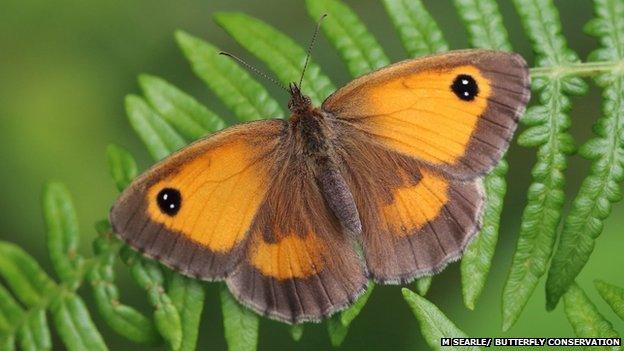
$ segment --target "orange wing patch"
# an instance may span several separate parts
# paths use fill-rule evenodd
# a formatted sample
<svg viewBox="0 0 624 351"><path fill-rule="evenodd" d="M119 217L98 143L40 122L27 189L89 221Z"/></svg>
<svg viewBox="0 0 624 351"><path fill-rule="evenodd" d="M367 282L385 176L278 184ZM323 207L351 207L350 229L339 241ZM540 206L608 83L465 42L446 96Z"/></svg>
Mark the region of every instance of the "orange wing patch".
<svg viewBox="0 0 624 351"><path fill-rule="evenodd" d="M180 233L195 242L206 247L215 252L227 252L244 239L254 217L267 192L268 169L258 164L260 159L254 157L254 150L243 140L233 140L206 153L185 164L175 173L159 181L150 187L146 194L149 216L153 221L163 224L167 229ZM154 200L163 188L174 188L179 190L183 200L179 212L174 216L163 214Z"/></svg>
<svg viewBox="0 0 624 351"><path fill-rule="evenodd" d="M440 216L440 213L448 201L448 182L440 176L428 171L421 170L422 178L416 185L394 188L392 192L393 203L381 206L381 210L391 233L400 237L413 235L423 228L424 225Z"/></svg>
<svg viewBox="0 0 624 351"><path fill-rule="evenodd" d="M251 249L250 260L251 264L263 274L270 277L280 280L295 278L305 278L317 274L322 270L324 265L322 257L324 249L323 243L314 234L309 234L304 237L295 234L291 234L284 237L275 243L267 243L261 240L255 240Z"/></svg>
<svg viewBox="0 0 624 351"><path fill-rule="evenodd" d="M481 115L485 110L490 92L489 82L474 66L461 66L448 70L416 73L388 81L365 92L362 101L361 112L366 114L368 122L365 128L368 132L378 137L378 141L397 151L433 164L453 164L465 153L468 143ZM472 76L479 85L479 95L472 101L466 101L456 98L450 88L453 81L459 74L467 74Z"/></svg>

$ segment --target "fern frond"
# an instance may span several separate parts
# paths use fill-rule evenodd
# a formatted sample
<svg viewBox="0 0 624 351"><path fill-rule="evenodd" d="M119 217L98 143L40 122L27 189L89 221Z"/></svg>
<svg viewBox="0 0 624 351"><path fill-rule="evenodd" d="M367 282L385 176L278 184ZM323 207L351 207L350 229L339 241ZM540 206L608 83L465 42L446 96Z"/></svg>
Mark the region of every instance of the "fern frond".
<svg viewBox="0 0 624 351"><path fill-rule="evenodd" d="M127 114L131 125L136 133L146 146L150 154L154 159L159 160L164 158L174 151L178 150L185 146L186 142L182 136L146 103L140 96L128 95L125 104Z"/></svg>
<svg viewBox="0 0 624 351"><path fill-rule="evenodd" d="M578 337L605 338L619 338L618 334L614 329L611 323L603 317L582 289L574 282L563 297L565 313L577 336ZM605 347L600 348L604 350L620 350L620 347Z"/></svg>
<svg viewBox="0 0 624 351"><path fill-rule="evenodd" d="M221 303L223 315L223 324L229 351L255 351L257 346L258 338L259 318L255 313L240 305L232 296L226 286L222 286L220 294L221 298Z"/></svg>
<svg viewBox="0 0 624 351"><path fill-rule="evenodd" d="M432 277L423 277L425 278L420 278L416 280L415 284L415 288L419 295L424 296L427 294L431 286L432 281Z"/></svg>
<svg viewBox="0 0 624 351"><path fill-rule="evenodd" d="M138 253L127 246L123 246L120 251L120 256L129 268L132 276L139 286L146 291L150 303L154 308L154 312L153 317L156 328L166 341L172 350L179 350L182 342L182 324L179 313L164 287L164 275L161 266L156 262L143 257Z"/></svg>
<svg viewBox="0 0 624 351"><path fill-rule="evenodd" d="M624 321L624 288L610 284L600 280L596 280L594 283L596 288L601 296L610 306L613 311Z"/></svg>
<svg viewBox="0 0 624 351"><path fill-rule="evenodd" d="M153 321L132 307L121 303L119 295L119 290L115 284L115 278L114 265L121 243L113 237L112 229L107 221L103 221L96 224L96 229L99 235L93 243L94 254L101 258L90 271L87 278L91 286L98 311L109 327L120 335L136 343L151 345L158 345L163 341L155 326Z"/></svg>
<svg viewBox="0 0 624 351"><path fill-rule="evenodd" d="M78 246L79 230L76 212L67 189L63 184L57 183L49 183L44 187L43 196L44 217L47 229L47 238L48 250L54 270L60 280L71 284L75 280L83 260L77 251Z"/></svg>
<svg viewBox="0 0 624 351"><path fill-rule="evenodd" d="M493 0L454 0L454 4L464 23L469 33L469 39L471 46L478 48L486 48L507 51L511 51L512 49L497 3Z"/></svg>
<svg viewBox="0 0 624 351"><path fill-rule="evenodd" d="M340 346L346 337L349 329L350 324L354 321L366 304L374 288L374 284L370 283L365 293L356 300L349 308L334 316L327 321L327 325L328 331L332 345L336 347Z"/></svg>
<svg viewBox="0 0 624 351"><path fill-rule="evenodd" d="M398 33L402 43L409 56L416 57L436 53L447 52L449 48L442 32L435 21L420 0L383 0L384 6Z"/></svg>
<svg viewBox="0 0 624 351"><path fill-rule="evenodd" d="M474 309L476 302L485 286L498 240L498 232L503 203L506 192L506 182L505 178L508 168L507 160L502 159L492 172L484 180L484 184L486 199L486 205L482 219L482 228L467 247L461 261L462 294L465 306L470 309ZM492 0L455 0L454 4L467 29L470 43L472 47L511 51L511 46L497 4Z"/></svg>
<svg viewBox="0 0 624 351"><path fill-rule="evenodd" d="M352 76L357 77L376 69L388 65L390 62L383 50L377 41L358 17L348 6L338 0L306 0L306 5L308 12L313 20L317 21L322 15L327 14L328 16L321 28L347 65L348 70Z"/></svg>
<svg viewBox="0 0 624 351"><path fill-rule="evenodd" d="M270 70L275 73L279 80L285 85L294 82L298 83L300 78L307 54L305 50L297 44L291 38L265 23L259 20L241 13L218 13L214 16L217 23L227 31L233 38L250 52L266 63ZM327 76L323 74L319 66L310 60L303 80L302 89L312 100L315 105L320 105L324 99L336 90L335 86Z"/></svg>
<svg viewBox="0 0 624 351"><path fill-rule="evenodd" d="M192 97L161 78L154 76L144 74L139 77L139 83L146 99L149 103L163 118L167 122L188 142L195 140L208 134L219 130L225 127L225 122L217 115Z"/></svg>
<svg viewBox="0 0 624 351"><path fill-rule="evenodd" d="M528 192L528 202L523 212L520 232L517 247L503 293L503 330L507 330L517 319L535 288L541 276L545 273L555 240L557 227L560 221L564 197L565 178L563 173L567 166L567 156L575 150L572 136L568 133L570 119L567 113L570 108L570 102L566 94L583 94L587 89L586 85L579 77L562 77L554 74L549 77L536 78L532 81L534 90L540 91L539 98L540 104L529 109L521 121L529 127L518 137L518 144L527 147L538 147L537 162L532 171L533 181ZM579 61L578 56L567 47L566 41L562 34L558 12L551 0L514 0L516 8L521 17L523 25L531 40L534 50L537 54L537 65L541 67L557 67Z"/></svg>
<svg viewBox="0 0 624 351"><path fill-rule="evenodd" d="M210 44L198 38L192 36L182 31L177 31L176 39L184 54L191 64L195 74L203 80L211 90L228 108L240 121L249 121L263 118L284 117L284 112L280 106L269 94L265 88L251 77L248 73L229 58L219 54L219 50Z"/></svg>
<svg viewBox="0 0 624 351"><path fill-rule="evenodd" d="M426 341L432 349L441 351L444 350L451 350L478 351L482 349L476 346L454 347L441 346L441 338L467 338L466 334L462 331L451 321L431 302L406 288L402 288L402 293L404 298L412 310L420 325L421 332Z"/></svg>
<svg viewBox="0 0 624 351"><path fill-rule="evenodd" d="M0 241L0 275L20 302L24 305L25 309L19 306L7 289L0 285L0 314L5 323L0 323L0 340L7 349L13 349L16 339L23 350L45 350L51 348L51 339L46 315L46 311L51 312L57 333L68 350L107 350L105 343L91 319L82 299L74 292L83 276L85 271L81 270L75 275L71 275L71 281L58 284L54 282L33 258L16 245ZM63 265L55 267L69 267L69 262ZM54 235L67 236L54 231ZM65 208L71 207L64 204L60 204ZM48 246L57 249L54 245Z"/></svg>
<svg viewBox="0 0 624 351"><path fill-rule="evenodd" d="M583 268L594 248L594 241L602 231L604 221L611 211L611 204L622 200L621 182L624 178L624 147L621 142L624 137L624 63L621 70L597 77L596 82L604 88L603 97L603 115L593 127L596 136L580 147L580 155L593 162L589 174L584 180L573 203L571 210L565 219L559 242L553 257L546 284L547 308L552 310ZM624 61L624 1L596 0L595 5L597 17L586 26L586 32L599 38L603 47L590 55L591 60L614 61Z"/></svg>

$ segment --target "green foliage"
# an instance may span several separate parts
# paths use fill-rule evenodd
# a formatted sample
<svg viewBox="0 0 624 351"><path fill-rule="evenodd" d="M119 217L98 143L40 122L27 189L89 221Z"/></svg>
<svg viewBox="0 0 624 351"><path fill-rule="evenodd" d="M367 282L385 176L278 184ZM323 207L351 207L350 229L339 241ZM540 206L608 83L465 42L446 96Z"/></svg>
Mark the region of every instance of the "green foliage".
<svg viewBox="0 0 624 351"><path fill-rule="evenodd" d="M52 345L46 312L50 313L58 334L68 350L107 350L105 343L92 321L83 301L75 292L84 277L88 267L98 262L98 258L83 260L76 252L79 239L75 211L69 195L65 187L57 183L50 183L45 186L43 195L44 215L48 229L46 240L50 259L61 282L56 284L34 259L20 248L7 242L0 241L0 276L10 289L0 285L0 343L4 349L14 349L16 340L22 350L50 350Z"/></svg>
<svg viewBox="0 0 624 351"><path fill-rule="evenodd" d="M225 332L225 337L230 351L251 351L256 350L257 344L259 323L259 319L257 315L239 304L232 296L227 288L223 286L220 293L223 316L223 324Z"/></svg>
<svg viewBox="0 0 624 351"><path fill-rule="evenodd" d="M621 141L624 137L624 75L621 71L616 74L599 75L595 81L604 88L603 97L603 115L594 126L595 137L591 139L580 148L580 155L593 162L588 176L583 182L573 202L572 208L565 219L559 242L551 263L546 286L547 300L547 308L553 309L562 295L566 292L586 263L594 247L594 241L601 233L604 221L611 211L611 204L622 199L620 184L624 177L624 146ZM585 27L588 33L600 38L603 47L592 53L589 59L596 60L619 61L624 60L624 3L620 1L596 1L596 17Z"/></svg>
<svg viewBox="0 0 624 351"><path fill-rule="evenodd" d="M620 338L611 324L600 314L595 306L589 299L581 288L577 286L574 282L563 297L565 310L566 315L575 332L578 337L590 337L613 338ZM605 350L621 350L621 347L591 347L592 350L600 349Z"/></svg>
<svg viewBox="0 0 624 351"><path fill-rule="evenodd" d="M131 125L146 146L152 157L157 160L162 159L174 151L182 148L186 143L182 136L148 105L145 100L137 96L131 95L126 98L126 111Z"/></svg>
<svg viewBox="0 0 624 351"><path fill-rule="evenodd" d="M212 91L230 110L241 121L248 121L262 118L281 117L285 114L277 102L271 98L265 88L253 79L249 74L230 59L219 54L219 50L205 41L178 30L176 37L178 43L187 58L191 63L194 71L207 85Z"/></svg>
<svg viewBox="0 0 624 351"><path fill-rule="evenodd" d="M138 168L136 162L132 156L128 151L117 145L112 144L107 147L107 155L109 170L118 190L121 191L129 185L138 173Z"/></svg>
<svg viewBox="0 0 624 351"><path fill-rule="evenodd" d="M336 0L306 0L306 6L311 17L316 20L320 19L323 14L329 15L323 24L322 29L331 43L336 49L347 65L349 71L352 76L356 77L385 66L391 63L375 38L370 34L365 25L349 7L340 1Z"/></svg>
<svg viewBox="0 0 624 351"><path fill-rule="evenodd" d="M422 296L425 296L429 290L432 282L432 277L424 277L416 280L415 287L416 291Z"/></svg>
<svg viewBox="0 0 624 351"><path fill-rule="evenodd" d="M330 337L330 340L333 346L340 346L346 337L348 332L349 326L361 311L367 302L374 288L374 284L369 284L369 286L363 295L356 300L354 304L339 314L335 315L327 321L327 326Z"/></svg>
<svg viewBox="0 0 624 351"><path fill-rule="evenodd" d="M147 75L141 75L139 78L140 85L146 98L154 109L187 141L195 140L205 135L222 129L225 125L224 121L213 112L189 95L162 79L158 77Z"/></svg>
<svg viewBox="0 0 624 351"><path fill-rule="evenodd" d="M532 171L533 180L523 215L517 247L503 293L503 329L507 329L516 321L542 275L546 272L562 214L567 157L575 148L569 132L570 95L584 94L587 88L580 75L596 76L596 82L604 88L603 112L594 129L596 136L582 146L579 154L593 163L565 219L560 242L554 255L547 283L548 308L553 308L562 295L566 314L578 337L610 337L618 335L574 281L588 259L613 202L620 200L624 149L622 141L624 90L624 0L595 0L596 18L585 27L588 33L600 39L602 47L590 56L591 63L581 63L562 35L558 12L551 0L513 0L536 55L536 68L532 68L533 90L538 101L521 120L527 128L517 140L522 147L537 147L537 162ZM43 203L47 231L46 242L53 268L60 282L55 282L29 255L11 243L0 242L0 349L48 350L53 346L48 320L49 315L62 342L70 350L106 350L106 346L76 290L85 282L89 282L98 312L110 329L128 340L143 345L165 345L172 350L195 350L205 296L204 283L180 275L152 260L141 256L115 238L108 221L97 222L92 258L78 254L79 227L69 193L63 185L51 182L44 188ZM144 96L128 95L125 108L131 125L154 160L159 160L195 140L224 128L229 123L188 94L159 77L141 74L138 81ZM282 108L247 70L207 42L179 30L174 37L197 76L205 82L209 90L220 99L237 121L286 116ZM308 0L305 5L314 23L328 13L321 29L354 78L390 63L381 46L353 10L339 0ZM269 68L283 85L298 82L307 51L287 35L259 20L241 13L218 13L213 18L232 38ZM485 286L498 238L498 228L506 187L507 162L503 160L484 180L487 201L481 230L467 248L461 263L463 303L472 310ZM434 19L419 0L381 0L410 58L450 49ZM495 0L454 0L455 8L465 26L471 46L511 51L512 47ZM229 350L256 350L260 317L236 302L224 285L220 286L225 336ZM439 338L466 336L433 303L405 288L402 293L419 322L422 334L432 348L440 349ZM135 282L144 290L152 311L149 315L121 302L115 279L115 263L121 257ZM137 175L138 169L132 154L113 144L106 150L110 171L117 190L124 190ZM373 284L354 305L326 321L332 345L339 346L348 334L349 326L363 309L373 290ZM310 61L302 89L318 104L336 88L317 63ZM624 289L597 280L596 289L618 315L624 318ZM420 295L426 295L432 277L423 277L414 284ZM300 324L289 329L293 339L300 340L305 328ZM458 350L478 350L474 347L454 348Z"/></svg>
<svg viewBox="0 0 624 351"><path fill-rule="evenodd" d="M384 4L389 16L398 32L399 36L404 47L410 57L415 57L448 51L449 47L443 36L443 34L435 21L426 9L420 0L382 0Z"/></svg>
<svg viewBox="0 0 624 351"><path fill-rule="evenodd" d="M583 94L587 89L586 85L579 77L563 77L556 70L547 77L534 77L533 82L534 91L539 91L539 104L528 109L522 121L528 127L518 138L518 144L527 147L538 147L538 160L532 171L533 181L528 192L528 201L523 213L519 237L511 268L503 293L503 330L507 330L516 321L534 290L540 277L545 273L556 237L556 231L560 221L562 207L564 203L564 172L567 166L567 156L574 151L574 143L569 133L570 119L567 113L570 108L570 102L566 94ZM515 0L514 2L537 55L536 62L539 67L560 67L579 61L577 55L567 47L565 39L562 35L558 12L551 0Z"/></svg>
<svg viewBox="0 0 624 351"><path fill-rule="evenodd" d="M299 81L306 57L306 51L287 36L261 21L252 17L239 13L219 13L214 16L217 23L227 31L235 40L265 63L284 85ZM336 90L329 78L322 73L319 66L310 60L302 84L302 90L307 93L315 105L320 105L324 99Z"/></svg>
<svg viewBox="0 0 624 351"><path fill-rule="evenodd" d="M607 302L615 313L624 321L624 288L609 284L600 280L595 280L595 286L598 291L603 299Z"/></svg>
<svg viewBox="0 0 624 351"><path fill-rule="evenodd" d="M440 343L440 338L466 338L466 334L462 331L451 321L431 302L408 289L402 288L403 297L411 308L419 323L421 328L421 333L431 348L436 350L476 351L481 349L475 346L471 347L442 347Z"/></svg>

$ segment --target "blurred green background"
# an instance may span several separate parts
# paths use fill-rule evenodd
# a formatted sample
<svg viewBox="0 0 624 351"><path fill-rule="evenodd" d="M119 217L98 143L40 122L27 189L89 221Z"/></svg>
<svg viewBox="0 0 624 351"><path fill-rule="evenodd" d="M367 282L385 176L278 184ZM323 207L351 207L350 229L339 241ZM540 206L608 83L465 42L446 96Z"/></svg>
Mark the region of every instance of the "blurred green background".
<svg viewBox="0 0 624 351"><path fill-rule="evenodd" d="M267 21L306 46L315 24L307 15L302 1L282 0L245 1L221 0L133 0L129 1L39 0L1 0L0 6L0 180L3 185L0 200L0 239L18 243L49 267L43 239L44 228L40 208L40 191L44 182L51 179L65 182L73 194L81 223L83 252L90 252L90 243L94 233L92 223L105 217L117 193L108 174L104 150L112 141L130 149L145 169L150 163L148 155L130 129L123 110L123 96L137 91L136 76L143 72L159 75L179 86L227 117L227 112L192 73L173 40L173 30L182 29L205 39L262 67L210 20L214 11L242 11ZM511 146L509 184L498 247L488 284L474 312L462 306L457 263L434 279L429 297L470 336L572 336L573 332L566 319L561 305L551 314L544 310L543 281L516 325L509 332L501 333L501 290L510 264L534 158L533 150L522 149L515 144ZM342 350L427 350L416 323L396 287L377 287L365 309L354 323ZM598 297L592 283L596 277L621 286L624 282L621 228L624 224L624 206L617 204L608 220L591 259L579 278L580 284L620 333L624 333L624 325ZM279 323L262 320L259 349L301 349L314 350L331 348L323 325L307 327L301 343L292 342L287 328ZM597 41L583 34L582 27L592 17L592 4L589 0L556 1L570 46L584 58L597 46ZM364 20L394 61L405 58L405 53L379 1L346 1ZM594 85L587 96L573 99L572 132L579 144L591 136L591 125L600 116L600 92ZM449 0L425 2L443 30L452 48L468 47L465 32ZM225 349L216 290L211 286L200 333L201 349ZM349 77L344 65L322 35L313 55L336 84L346 83ZM499 1L515 49L532 62L529 46L510 1ZM589 163L574 155L570 160L567 191L569 198L575 194L582 179L587 173ZM145 306L144 298L129 278L120 269L123 298L133 304ZM104 325L99 323L111 350L129 349L132 345L117 337ZM275 98L285 104L288 96L273 87L269 87Z"/></svg>

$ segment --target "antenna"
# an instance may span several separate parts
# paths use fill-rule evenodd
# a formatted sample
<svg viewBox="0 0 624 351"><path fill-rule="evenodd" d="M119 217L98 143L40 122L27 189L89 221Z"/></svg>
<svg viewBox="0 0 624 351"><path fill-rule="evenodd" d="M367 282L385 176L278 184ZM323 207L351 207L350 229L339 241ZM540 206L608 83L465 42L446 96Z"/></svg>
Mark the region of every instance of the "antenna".
<svg viewBox="0 0 624 351"><path fill-rule="evenodd" d="M240 58L232 54L225 52L219 52L220 55L228 56L241 64L249 70L262 77L270 81L278 86L282 89L290 93L290 90L289 90L283 85L275 79L264 72L257 69L246 62Z"/></svg>
<svg viewBox="0 0 624 351"><path fill-rule="evenodd" d="M298 86L301 87L302 82L308 65L311 54L312 49L314 45L322 22L327 16L327 14L323 14L317 23L316 29L315 30L308 48L305 62L300 79Z"/></svg>

